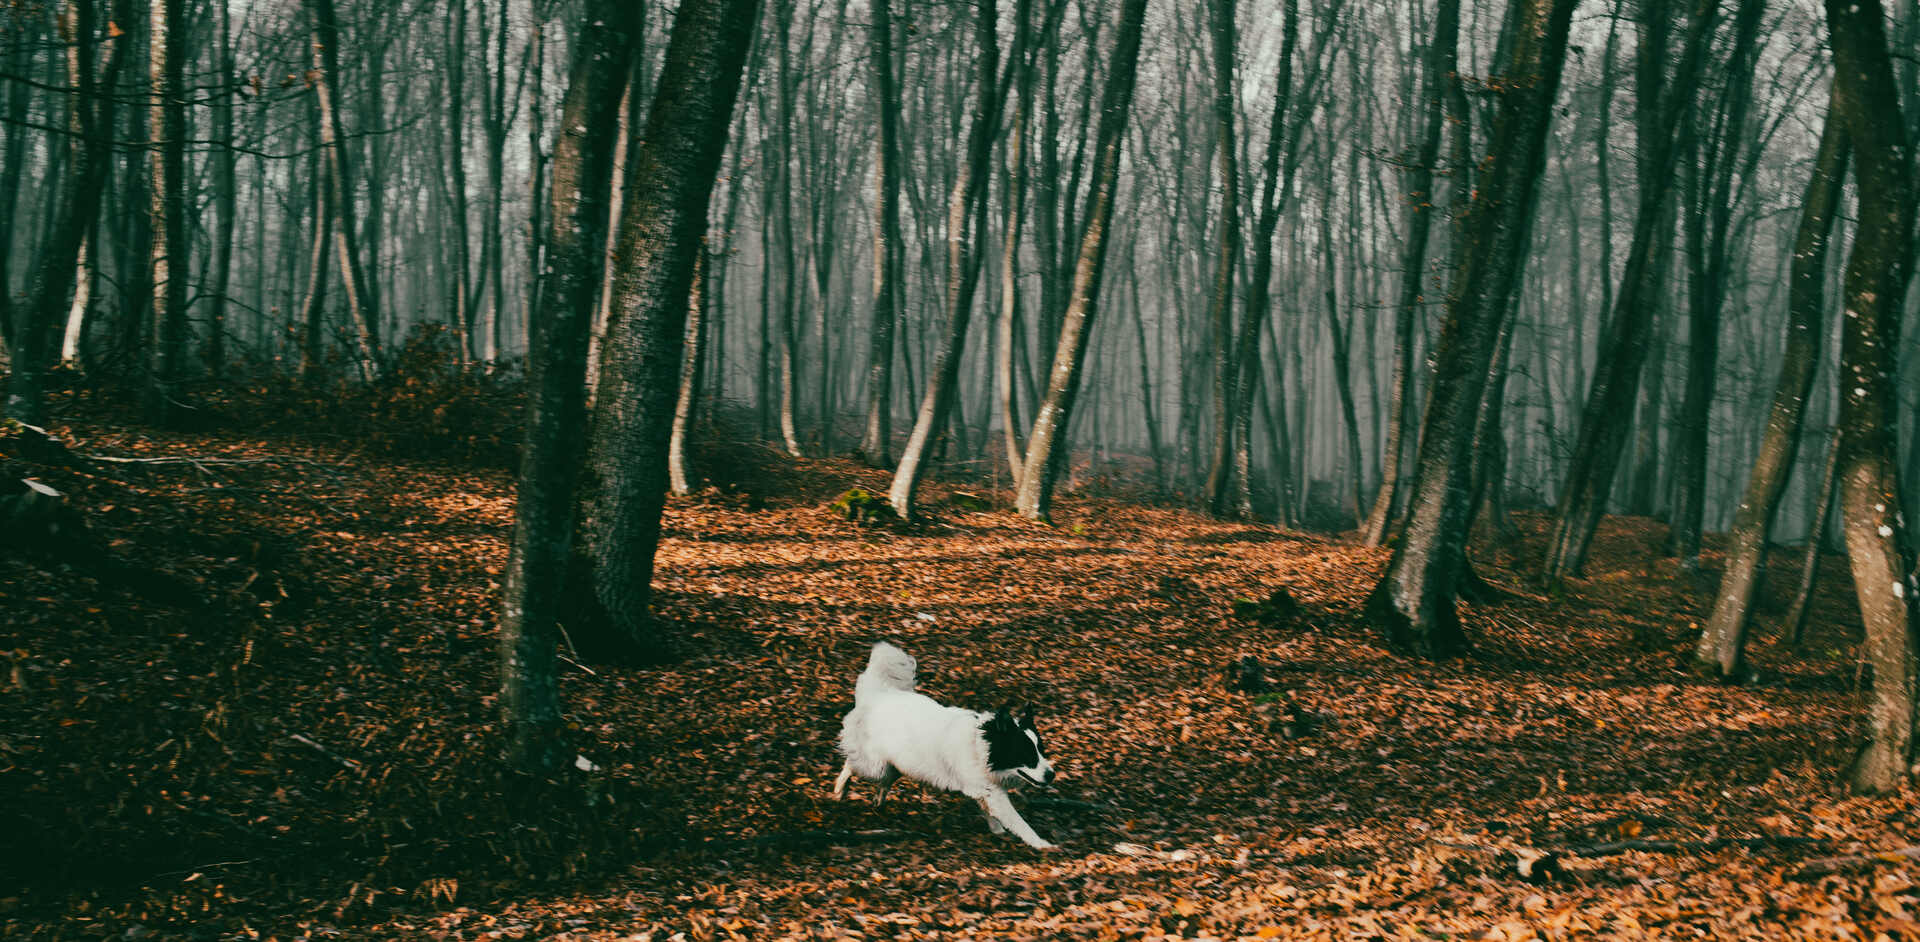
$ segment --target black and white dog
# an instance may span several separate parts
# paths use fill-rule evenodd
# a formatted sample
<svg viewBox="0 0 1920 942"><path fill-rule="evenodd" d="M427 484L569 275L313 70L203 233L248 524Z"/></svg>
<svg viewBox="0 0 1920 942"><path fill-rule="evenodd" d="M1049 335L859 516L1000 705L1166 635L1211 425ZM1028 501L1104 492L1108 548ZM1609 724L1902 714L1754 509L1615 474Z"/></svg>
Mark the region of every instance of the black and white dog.
<svg viewBox="0 0 1920 942"><path fill-rule="evenodd" d="M1018 716L1008 708L986 713L942 705L916 691L917 664L914 658L892 644L877 642L855 687L855 706L843 722L839 746L846 759L834 787L834 798L842 798L853 775L879 781L878 801L883 803L892 784L903 775L933 787L959 792L979 802L994 833L1009 830L1035 849L1050 850L1057 846L1038 836L1013 807L1005 788L1023 781L1038 786L1050 785L1057 775L1045 754L1029 708Z"/></svg>

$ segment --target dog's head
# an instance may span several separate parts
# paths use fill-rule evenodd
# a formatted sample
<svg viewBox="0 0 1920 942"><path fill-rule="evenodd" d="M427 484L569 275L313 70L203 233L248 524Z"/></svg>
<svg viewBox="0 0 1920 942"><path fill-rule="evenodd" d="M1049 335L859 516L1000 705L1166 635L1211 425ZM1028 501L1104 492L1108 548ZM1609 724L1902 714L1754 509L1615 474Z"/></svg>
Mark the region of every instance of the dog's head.
<svg viewBox="0 0 1920 942"><path fill-rule="evenodd" d="M981 727L988 747L989 767L998 775L1021 778L1036 786L1051 785L1057 775L1046 754L1035 725L1031 706L1018 713L1009 708L1003 708L991 714Z"/></svg>

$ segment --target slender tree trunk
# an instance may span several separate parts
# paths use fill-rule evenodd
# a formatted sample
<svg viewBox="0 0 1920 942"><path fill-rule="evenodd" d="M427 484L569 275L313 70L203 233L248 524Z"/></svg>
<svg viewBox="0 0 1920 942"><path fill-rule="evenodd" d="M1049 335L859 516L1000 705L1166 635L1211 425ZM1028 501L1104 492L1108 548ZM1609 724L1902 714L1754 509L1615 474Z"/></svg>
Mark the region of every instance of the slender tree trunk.
<svg viewBox="0 0 1920 942"><path fill-rule="evenodd" d="M687 454L687 441L693 421L703 374L703 355L709 327L707 317L709 301L710 258L703 244L696 258L684 334L685 349L680 369L680 376L668 446L668 487L674 494L685 495L692 491Z"/></svg>
<svg viewBox="0 0 1920 942"><path fill-rule="evenodd" d="M1483 185L1475 189L1473 211L1465 226L1469 243L1448 298L1448 313L1434 360L1434 375L1410 499L1411 515L1386 571L1366 606L1392 644L1432 657L1447 657L1469 646L1455 610L1455 598L1465 567L1466 527L1470 510L1474 431L1504 315L1521 277L1545 154L1545 144L1558 91L1575 0L1514 0L1507 16L1515 42L1498 86L1499 103Z"/></svg>
<svg viewBox="0 0 1920 942"><path fill-rule="evenodd" d="M516 507L516 523L506 574L500 630L501 708L514 767L529 773L549 773L565 763L556 658L560 619L565 613L566 571L572 547L572 512L586 441L585 364L603 263L614 149L623 92L630 72L631 38L640 27L638 5L616 0L589 0L580 30L554 151L548 283L540 294L544 306L534 319L534 343L529 355L531 395Z"/></svg>
<svg viewBox="0 0 1920 942"><path fill-rule="evenodd" d="M301 378L310 383L321 380L324 363L324 324L328 269L328 247L332 238L333 217L332 178L324 162L316 155L314 166L313 204L314 208L313 241L308 264L308 286L302 303L300 323L304 325L300 371Z"/></svg>
<svg viewBox="0 0 1920 942"><path fill-rule="evenodd" d="M184 0L152 0L149 12L150 135L152 184L150 209L153 236L150 248L150 267L152 294L147 372L142 403L149 421L164 424L172 419L178 402L186 327L185 309L190 268L185 213L185 106L183 100Z"/></svg>
<svg viewBox="0 0 1920 942"><path fill-rule="evenodd" d="M1022 482L1015 501L1018 512L1031 519L1047 521L1050 516L1052 495L1060 465L1070 448L1067 435L1084 355L1097 307L1107 248L1107 237L1118 189L1119 160L1131 109L1146 0L1125 0L1099 111L1099 125L1085 227L1077 255L1069 303L1066 308L1046 392L1029 435Z"/></svg>
<svg viewBox="0 0 1920 942"><path fill-rule="evenodd" d="M758 0L684 0L677 9L659 83L644 126L629 131L634 186L627 192L621 218L612 317L602 351L601 388L592 417L572 573L581 579L569 596L586 610L568 624L580 626L573 639L617 656L649 658L662 654L664 639L647 614L666 489L666 459L690 288L711 194L758 11Z"/></svg>
<svg viewBox="0 0 1920 942"><path fill-rule="evenodd" d="M1656 242L1656 224L1666 219L1671 174L1655 173L1643 185L1633 242L1613 316L1612 344L1602 353L1580 422L1579 440L1572 455L1544 573L1550 586L1581 572L1591 540L1603 515L1629 427L1618 418L1629 413L1638 386L1656 299L1646 296L1656 285L1648 275ZM1675 132L1699 84L1718 7L1718 0L1698 0L1689 26L1685 51L1675 74L1675 85L1666 96L1654 140L1641 146L1650 152L1648 163L1653 168L1668 167L1676 151Z"/></svg>
<svg viewBox="0 0 1920 942"><path fill-rule="evenodd" d="M800 80L792 65L790 57L792 9L777 2L775 15L779 70L776 99L778 106L778 153L775 170L779 184L780 254L780 305L778 322L779 354L779 420L783 442L789 456L800 457L802 452L797 431L798 339L794 308L796 266L792 176L794 159L792 138L794 118L792 102L793 86Z"/></svg>
<svg viewBox="0 0 1920 942"><path fill-rule="evenodd" d="M337 88L339 31L332 0L305 0L312 25L314 89L319 108L321 150L326 159L330 179L338 258L342 282L355 332L355 353L362 379L369 380L376 374L379 347L378 316L367 293L365 276L362 270L351 193L351 175L344 141L345 137L335 93Z"/></svg>
<svg viewBox="0 0 1920 942"><path fill-rule="evenodd" d="M1212 349L1213 440L1207 487L1210 514L1225 517L1229 509L1234 397L1233 303L1234 265L1240 253L1239 170L1235 128L1236 3L1232 0L1211 0L1209 4L1213 59L1213 117L1217 139L1215 146L1221 195L1214 278L1208 308L1208 320ZM1276 125L1272 133L1279 134L1282 126Z"/></svg>
<svg viewBox="0 0 1920 942"><path fill-rule="evenodd" d="M1896 790L1912 773L1916 700L1916 616L1912 561L1907 557L1894 425L1897 407L1894 360L1903 301L1914 260L1913 227L1915 214L1912 158L1890 62L1882 8L1878 0L1826 0L1835 64L1835 106L1854 147L1860 218L1845 276L1845 313L1841 355L1840 503L1851 571L1865 629L1866 660L1872 669L1866 744L1848 773L1853 788L1864 793Z"/></svg>
<svg viewBox="0 0 1920 942"><path fill-rule="evenodd" d="M915 497L933 439L947 428L958 397L958 376L979 268L972 246L976 234L983 233L991 164L991 145L998 123L996 86L999 60L994 0L979 0L976 27L978 66L976 111L968 133L962 166L955 179L949 199L947 219L948 239L944 307L946 328L940 349L926 374L927 386L912 433L905 447L890 488L889 499L897 515L911 519L915 510Z"/></svg>
<svg viewBox="0 0 1920 942"><path fill-rule="evenodd" d="M206 291L210 295L205 360L213 376L218 378L223 375L227 357L227 313L238 203L233 99L224 94L212 107L216 145L211 157L214 189L215 229L212 233L213 265ZM238 83L234 67L229 0L216 0L218 74L223 82Z"/></svg>
<svg viewBox="0 0 1920 942"><path fill-rule="evenodd" d="M1783 632L1796 647L1803 643L1813 592L1815 588L1832 510L1836 499L1840 450L1840 426L1836 423L1827 435L1826 457L1822 463L1823 470L1817 483L1813 485L1814 501L1806 544L1800 569L1801 574L1792 604L1782 622ZM1828 119L1830 124L1838 121L1836 117Z"/></svg>
<svg viewBox="0 0 1920 942"><path fill-rule="evenodd" d="M1413 375L1413 335L1425 293L1426 253L1435 202L1433 191L1434 171L1439 159L1445 111L1445 87L1456 67L1460 0L1439 0L1433 38L1428 48L1425 82L1425 115L1419 145L1405 174L1406 241L1402 250L1399 295L1395 311L1395 338L1392 381L1386 411L1387 431L1382 456L1382 483L1362 527L1361 541L1368 546L1384 545L1395 508L1403 501L1406 427L1413 414L1410 385Z"/></svg>
<svg viewBox="0 0 1920 942"><path fill-rule="evenodd" d="M67 104L73 166L50 193L54 194L54 223L40 248L26 309L15 314L5 416L35 426L46 422L43 380L52 332L64 320L75 281L81 245L100 210L101 195L112 167L111 148L115 118L113 95L96 95L96 88L113 88L126 59L126 33L112 33L104 38L110 45L104 68L95 76L95 52L103 37L95 34L113 22L131 22L134 11L129 0L115 0L111 22L99 24L90 1L73 0L66 9L73 37L67 52L68 86L76 91Z"/></svg>
<svg viewBox="0 0 1920 942"><path fill-rule="evenodd" d="M892 377L895 326L900 314L902 242L899 214L900 159L899 132L899 94L894 81L891 0L872 0L871 41L875 107L878 122L877 157L875 163L876 211L873 270L873 310L870 330L866 396L868 406L861 452L867 462L878 467L891 464L892 424Z"/></svg>
<svg viewBox="0 0 1920 942"><path fill-rule="evenodd" d="M1820 357L1820 337L1825 304L1823 286L1830 233L1841 199L1847 164L1846 134L1839 114L1831 105L1803 203L1791 261L1789 319L1781 369L1762 444L1729 535L1724 574L1694 656L1696 667L1728 680L1744 675L1744 647L1755 593L1758 588L1774 514L1795 464L1806 404ZM1817 558L1818 533L1812 535Z"/></svg>

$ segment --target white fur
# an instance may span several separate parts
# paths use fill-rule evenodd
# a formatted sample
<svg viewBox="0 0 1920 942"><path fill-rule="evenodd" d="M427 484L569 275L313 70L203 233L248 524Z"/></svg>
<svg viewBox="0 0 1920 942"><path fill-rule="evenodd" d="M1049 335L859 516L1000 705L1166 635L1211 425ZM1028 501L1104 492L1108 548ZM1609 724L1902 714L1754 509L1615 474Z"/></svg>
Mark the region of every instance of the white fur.
<svg viewBox="0 0 1920 942"><path fill-rule="evenodd" d="M867 667L855 684L855 706L843 722L839 750L847 757L832 792L836 799L843 797L852 775L879 781L878 802L883 803L893 782L903 775L930 786L963 794L979 802L995 834L1008 829L1030 846L1045 850L1056 846L1037 835L1015 810L1005 790L1025 773L1039 781L1049 780L1054 769L1044 755L1034 768L993 772L988 762L988 744L981 728L993 715L940 704L915 691L917 664L910 655L889 643L875 643Z"/></svg>

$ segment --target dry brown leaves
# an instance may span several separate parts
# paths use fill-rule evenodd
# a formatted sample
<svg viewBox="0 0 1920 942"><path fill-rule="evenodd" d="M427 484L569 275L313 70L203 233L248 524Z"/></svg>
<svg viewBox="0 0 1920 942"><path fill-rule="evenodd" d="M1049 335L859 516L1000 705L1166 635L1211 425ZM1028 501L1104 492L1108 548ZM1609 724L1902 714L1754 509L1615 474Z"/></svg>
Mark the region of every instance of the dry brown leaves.
<svg viewBox="0 0 1920 942"><path fill-rule="evenodd" d="M206 604L190 610L154 604L62 567L0 557L0 816L29 854L2 865L22 890L0 889L0 933L25 937L814 938L1899 938L1920 927L1919 866L1909 859L1806 881L1789 878L1803 858L1920 843L1908 799L1850 799L1836 786L1860 713L1845 586L1828 586L1808 657L1780 649L1762 624L1760 684L1738 689L1694 681L1678 669L1703 594L1646 560L1653 524L1611 520L1592 577L1559 601L1537 596L1507 568L1528 551L1484 551L1481 563L1515 598L1465 611L1477 657L1435 666L1388 652L1357 613L1386 555L1327 539L1112 502L1066 500L1055 528L955 505L945 485L929 487L930 523L863 528L821 509L846 487L884 488L885 475L841 462L787 462L755 447L730 450L764 479L670 506L658 580L678 659L664 668L568 670L563 683L576 749L603 770L530 804L493 770L491 628L512 500L504 475L392 462L309 441L169 434L96 423L65 431L80 452L286 459L257 464L44 470L116 550L198 585ZM868 644L890 638L920 657L926 691L953 704L1035 702L1062 784L1025 804L1028 820L1067 852L1042 856L988 832L971 802L906 784L882 810L859 785L851 802L830 800L834 737ZM1636 837L1691 841L1772 834L1825 838L1825 848L1568 857L1562 880L1538 886L1520 880L1500 854ZM1297 618L1235 618L1235 600L1259 600L1279 586L1302 605ZM1228 689L1228 667L1251 654L1277 688L1263 698ZM1275 732L1280 705L1314 719L1299 739Z"/></svg>

